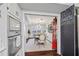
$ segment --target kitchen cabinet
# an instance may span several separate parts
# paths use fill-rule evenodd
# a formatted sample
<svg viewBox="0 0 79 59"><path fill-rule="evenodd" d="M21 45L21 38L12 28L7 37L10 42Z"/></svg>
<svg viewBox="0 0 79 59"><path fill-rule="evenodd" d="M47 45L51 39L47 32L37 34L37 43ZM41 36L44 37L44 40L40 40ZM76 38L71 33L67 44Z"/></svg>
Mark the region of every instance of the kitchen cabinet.
<svg viewBox="0 0 79 59"><path fill-rule="evenodd" d="M3 49L7 48L7 18L6 20L7 14L6 16L7 13L6 4L2 4L0 7L0 51L5 50Z"/></svg>
<svg viewBox="0 0 79 59"><path fill-rule="evenodd" d="M10 24L9 25L9 29L7 30L12 30L16 32L17 31L20 35L22 33L19 33L21 30L21 18L22 20L21 16L22 18L21 14L21 10L18 5L19 4L13 3L9 3L8 5L7 3L7 8L9 19L8 17ZM17 35L16 43L16 47L17 47L22 44L20 43L22 42L20 38L22 37L18 36ZM16 56L21 56L22 54L20 53L22 53L21 49L17 52ZM10 33L9 31L8 33ZM13 32L12 33L13 35ZM14 33L14 35L15 35L15 34Z"/></svg>
<svg viewBox="0 0 79 59"><path fill-rule="evenodd" d="M7 3L7 8L8 12L20 19L21 15L21 11L18 5L19 4L13 3L9 3L8 5Z"/></svg>
<svg viewBox="0 0 79 59"><path fill-rule="evenodd" d="M15 7L13 3L12 4L10 3L11 4L7 4L7 8L8 12L9 12L14 15L15 15Z"/></svg>
<svg viewBox="0 0 79 59"><path fill-rule="evenodd" d="M15 56L22 56L22 49L20 49Z"/></svg>
<svg viewBox="0 0 79 59"><path fill-rule="evenodd" d="M21 35L19 35L18 37L17 35L16 45L17 47L21 45L22 44Z"/></svg>
<svg viewBox="0 0 79 59"><path fill-rule="evenodd" d="M6 49L4 49L4 50L0 52L0 56L6 56L8 54Z"/></svg>
<svg viewBox="0 0 79 59"><path fill-rule="evenodd" d="M9 36L8 31L9 27L8 26L8 16L10 16L10 15L14 17L19 21L23 18L19 15L21 15L21 11L19 7L16 3L10 3L12 4L8 3L2 3L4 4L0 5L0 51L3 51L1 52L0 53L0 55L3 56L4 55L5 56L6 55L7 57L8 53L8 42L9 44L8 39L8 34ZM21 43L18 43L21 41L17 41L17 45L18 44L17 46ZM2 50L7 49L4 51ZM17 27L19 26L18 24ZM15 23L15 25L16 25L16 24ZM13 34L13 33L12 32L12 34Z"/></svg>

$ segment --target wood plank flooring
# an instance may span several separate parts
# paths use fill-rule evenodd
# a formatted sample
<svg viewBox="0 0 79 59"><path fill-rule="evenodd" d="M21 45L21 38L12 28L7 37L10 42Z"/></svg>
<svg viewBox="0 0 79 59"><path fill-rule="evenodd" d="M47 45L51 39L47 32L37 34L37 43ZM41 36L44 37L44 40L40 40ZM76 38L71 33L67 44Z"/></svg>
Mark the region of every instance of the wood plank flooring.
<svg viewBox="0 0 79 59"><path fill-rule="evenodd" d="M58 55L56 50L49 50L47 51L41 51L29 52L25 52L25 56L60 56Z"/></svg>

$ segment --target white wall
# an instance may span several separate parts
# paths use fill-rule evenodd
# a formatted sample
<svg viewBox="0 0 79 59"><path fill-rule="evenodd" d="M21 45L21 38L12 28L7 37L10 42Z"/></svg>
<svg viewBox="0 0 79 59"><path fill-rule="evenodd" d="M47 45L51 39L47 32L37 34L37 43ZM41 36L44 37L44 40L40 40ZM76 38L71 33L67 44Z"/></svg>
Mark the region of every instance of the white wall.
<svg viewBox="0 0 79 59"><path fill-rule="evenodd" d="M51 16L57 16L58 19L58 22L57 23L58 23L58 30L57 30L58 35L57 36L58 39L57 39L57 52L58 54L61 54L60 44L61 44L60 39L62 38L60 37L60 14L53 14L53 13L33 12L33 11L26 11L26 10L23 10L23 13L28 13L29 14L51 15ZM26 32L26 29L24 28L24 30L23 30L24 33L23 35L24 35L24 41L25 41L26 38L26 35L25 32ZM23 18L23 24L25 24L25 17ZM24 46L27 44L24 42L25 45ZM25 26L25 25L24 25ZM25 35L24 34L25 34Z"/></svg>

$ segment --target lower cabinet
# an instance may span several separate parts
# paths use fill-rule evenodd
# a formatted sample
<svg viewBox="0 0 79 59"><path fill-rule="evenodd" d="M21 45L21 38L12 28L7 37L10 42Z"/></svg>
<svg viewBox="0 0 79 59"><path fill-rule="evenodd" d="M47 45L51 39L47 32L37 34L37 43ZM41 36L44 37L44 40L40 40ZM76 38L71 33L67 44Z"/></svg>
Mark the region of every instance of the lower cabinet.
<svg viewBox="0 0 79 59"><path fill-rule="evenodd" d="M22 56L22 49L20 49L15 56Z"/></svg>
<svg viewBox="0 0 79 59"><path fill-rule="evenodd" d="M2 51L0 52L0 56L7 56L8 55L7 50Z"/></svg>

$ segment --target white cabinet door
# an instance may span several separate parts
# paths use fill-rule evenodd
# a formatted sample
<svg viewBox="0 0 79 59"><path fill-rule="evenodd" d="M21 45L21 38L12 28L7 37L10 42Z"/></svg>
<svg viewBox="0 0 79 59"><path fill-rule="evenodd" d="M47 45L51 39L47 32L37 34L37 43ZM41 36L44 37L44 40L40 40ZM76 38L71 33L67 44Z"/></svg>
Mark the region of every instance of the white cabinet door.
<svg viewBox="0 0 79 59"><path fill-rule="evenodd" d="M6 42L7 36L7 14L6 16L7 13L6 4L2 4L4 5L0 6L0 50L6 48L6 46L7 40Z"/></svg>
<svg viewBox="0 0 79 59"><path fill-rule="evenodd" d="M22 49L20 49L16 55L17 56L22 56Z"/></svg>
<svg viewBox="0 0 79 59"><path fill-rule="evenodd" d="M15 15L15 8L14 3L8 3L7 8L8 12L9 12L14 15Z"/></svg>
<svg viewBox="0 0 79 59"><path fill-rule="evenodd" d="M17 35L16 45L17 47L21 45L21 40L22 42L21 37L21 35L19 35L18 37Z"/></svg>
<svg viewBox="0 0 79 59"><path fill-rule="evenodd" d="M8 3L7 9L8 11L9 12L13 15L20 19L20 15L21 11L18 5L19 4L13 3Z"/></svg>
<svg viewBox="0 0 79 59"><path fill-rule="evenodd" d="M5 51L0 52L0 56L7 56L8 55L7 50L3 50Z"/></svg>
<svg viewBox="0 0 79 59"><path fill-rule="evenodd" d="M19 4L15 4L15 9L16 7L15 12L16 17L20 19L20 15L21 11L18 5Z"/></svg>

